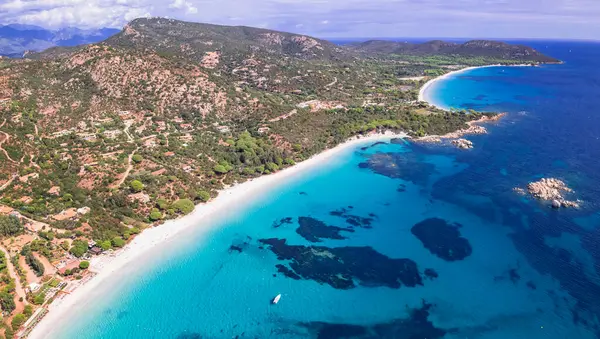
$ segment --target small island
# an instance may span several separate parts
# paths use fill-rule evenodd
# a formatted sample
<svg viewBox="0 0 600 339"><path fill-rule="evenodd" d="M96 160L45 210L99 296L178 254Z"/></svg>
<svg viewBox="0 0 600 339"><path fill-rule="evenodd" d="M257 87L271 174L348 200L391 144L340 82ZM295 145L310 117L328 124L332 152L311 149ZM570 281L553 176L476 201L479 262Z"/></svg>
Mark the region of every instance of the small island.
<svg viewBox="0 0 600 339"><path fill-rule="evenodd" d="M534 182L530 182L527 186L527 191L530 195L539 200L551 202L551 206L556 209L563 207L568 208L580 208L582 201L580 200L567 200L564 195L573 193L574 191L570 188L562 181L556 178L543 178ZM525 194L525 190L521 188L515 188L516 193Z"/></svg>

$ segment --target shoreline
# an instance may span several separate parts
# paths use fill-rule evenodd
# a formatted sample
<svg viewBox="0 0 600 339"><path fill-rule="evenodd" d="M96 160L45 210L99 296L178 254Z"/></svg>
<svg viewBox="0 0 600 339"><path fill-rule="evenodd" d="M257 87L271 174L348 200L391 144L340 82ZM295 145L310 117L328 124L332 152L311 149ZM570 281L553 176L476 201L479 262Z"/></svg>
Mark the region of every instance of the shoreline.
<svg viewBox="0 0 600 339"><path fill-rule="evenodd" d="M496 122L504 117L508 113L500 113L496 115L491 117L484 115L480 119L473 120L466 122L467 128L460 129L458 130L441 135L428 135L421 137L413 139L418 142L431 143L441 143L445 139L455 139L451 142L463 140L462 137L468 135L487 134L488 132L486 128L479 125L494 122ZM466 148L472 148L472 143L470 147Z"/></svg>
<svg viewBox="0 0 600 339"><path fill-rule="evenodd" d="M420 102L425 102L432 106L445 111L449 111L449 109L440 105L435 103L427 94L427 91L438 81L446 79L452 76L472 70L481 68L500 67L537 67L530 64L503 65L500 64L493 65L477 66L465 67L465 68L449 72L443 75L434 78L429 80L420 88L417 101Z"/></svg>
<svg viewBox="0 0 600 339"><path fill-rule="evenodd" d="M63 327L68 320L65 316L71 309L85 302L87 296L109 278L132 262L162 245L166 247L167 241L194 227L205 232L213 229L220 219L231 211L231 206L249 201L270 191L275 187L285 183L318 166L328 162L337 155L356 147L364 143L381 141L393 138L405 138L409 136L404 133L398 134L390 131L363 136L355 136L340 144L315 155L308 159L275 173L261 176L219 191L219 195L207 203L196 205L194 211L189 214L173 220L169 220L160 225L144 230L122 249L95 257L91 261L90 271L97 274L93 277L68 286L68 294L56 299L47 308L49 312L42 318L26 338L33 339L39 339L46 338L50 332Z"/></svg>

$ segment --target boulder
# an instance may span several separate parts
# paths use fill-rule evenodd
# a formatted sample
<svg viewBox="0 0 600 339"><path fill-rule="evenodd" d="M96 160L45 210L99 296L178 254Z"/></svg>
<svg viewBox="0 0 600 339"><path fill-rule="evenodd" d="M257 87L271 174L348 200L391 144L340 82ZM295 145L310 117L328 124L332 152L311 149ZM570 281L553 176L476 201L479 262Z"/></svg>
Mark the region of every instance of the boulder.
<svg viewBox="0 0 600 339"><path fill-rule="evenodd" d="M555 200L552 201L552 207L555 209L559 209L561 206L562 205L561 202L555 199Z"/></svg>

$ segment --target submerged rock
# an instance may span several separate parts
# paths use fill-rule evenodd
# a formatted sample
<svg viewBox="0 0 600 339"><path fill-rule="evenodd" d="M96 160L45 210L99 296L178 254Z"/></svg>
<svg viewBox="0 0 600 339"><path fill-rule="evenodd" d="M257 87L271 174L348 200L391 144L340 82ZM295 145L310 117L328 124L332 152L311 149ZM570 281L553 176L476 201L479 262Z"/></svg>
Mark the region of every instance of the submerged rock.
<svg viewBox="0 0 600 339"><path fill-rule="evenodd" d="M448 224L445 220L438 218L429 218L413 226L411 230L412 234L416 236L431 253L446 261L455 261L462 260L472 254L472 248L468 240L460 235L459 228L463 227L459 224Z"/></svg>
<svg viewBox="0 0 600 339"><path fill-rule="evenodd" d="M368 146L366 146L361 148L362 151L365 151L371 148L381 145L385 145L388 143L384 142L376 142Z"/></svg>
<svg viewBox="0 0 600 339"><path fill-rule="evenodd" d="M298 221L300 226L297 228L296 233L297 233L307 240L311 242L321 242L321 239L331 239L342 240L347 238L341 235L341 232L354 232L354 230L347 228L342 228L335 226L328 226L323 222L319 220L309 217L299 217Z"/></svg>
<svg viewBox="0 0 600 339"><path fill-rule="evenodd" d="M292 224L293 222L293 218L291 217L286 217L279 220L273 222L272 226L274 227L272 228L278 228L285 224Z"/></svg>
<svg viewBox="0 0 600 339"><path fill-rule="evenodd" d="M285 239L260 239L259 242L268 245L270 250L281 260L287 264L277 264L278 271L291 278L296 279L301 278L315 281L322 284L328 284L337 289L352 289L359 285L371 287L386 286L392 288L398 288L402 286L413 287L423 284L417 265L413 260L403 258L399 259L387 257L370 247L335 247L288 245Z"/></svg>
<svg viewBox="0 0 600 339"><path fill-rule="evenodd" d="M358 338L363 339L388 338L399 339L438 339L443 338L448 332L456 332L456 330L445 330L436 328L432 322L428 319L430 309L434 306L423 301L423 306L419 308L411 309L408 317L394 319L388 322L365 325L319 322L320 321L298 323L298 325L307 329L311 338L326 339Z"/></svg>
<svg viewBox="0 0 600 339"><path fill-rule="evenodd" d="M352 205L347 208L343 208L336 210L330 212L330 215L342 218L349 224L355 227L368 228L372 228L371 224L377 216L371 212L368 217L363 217L355 215L349 213L348 209L353 209Z"/></svg>
<svg viewBox="0 0 600 339"><path fill-rule="evenodd" d="M389 153L378 153L370 155L367 161L359 164L359 168L366 168L378 174L393 178L406 180L418 185L426 185L430 177L435 171L435 165L425 162L416 152L400 153L391 152Z"/></svg>
<svg viewBox="0 0 600 339"><path fill-rule="evenodd" d="M438 273L433 269L429 268L427 269L425 269L424 274L426 277L432 280L439 277Z"/></svg>

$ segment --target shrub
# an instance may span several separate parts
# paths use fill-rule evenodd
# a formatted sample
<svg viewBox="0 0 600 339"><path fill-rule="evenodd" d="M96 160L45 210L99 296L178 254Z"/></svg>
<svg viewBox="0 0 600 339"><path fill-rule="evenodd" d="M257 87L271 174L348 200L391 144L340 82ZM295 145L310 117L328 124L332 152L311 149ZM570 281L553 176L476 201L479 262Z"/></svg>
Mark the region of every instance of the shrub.
<svg viewBox="0 0 600 339"><path fill-rule="evenodd" d="M161 210L165 210L169 208L169 203L164 199L158 199L157 201L157 205Z"/></svg>
<svg viewBox="0 0 600 339"><path fill-rule="evenodd" d="M270 172L274 172L278 170L279 168L280 167L276 164L272 162L271 162L267 164L266 167Z"/></svg>
<svg viewBox="0 0 600 339"><path fill-rule="evenodd" d="M118 237L114 237L111 242L113 247L120 247L118 248L125 246L126 242L122 238Z"/></svg>
<svg viewBox="0 0 600 339"><path fill-rule="evenodd" d="M133 162L137 163L141 163L143 161L143 157L142 156L138 154L134 154L132 157Z"/></svg>
<svg viewBox="0 0 600 339"><path fill-rule="evenodd" d="M228 171L225 166L221 165L216 165L213 169L215 173L220 174L224 174L228 172Z"/></svg>
<svg viewBox="0 0 600 339"><path fill-rule="evenodd" d="M82 269L88 269L90 265L91 264L87 261L81 261L79 265L79 268Z"/></svg>
<svg viewBox="0 0 600 339"><path fill-rule="evenodd" d="M173 203L172 207L178 212L183 214L187 214L193 211L194 209L194 204L191 200L187 199L180 199Z"/></svg>
<svg viewBox="0 0 600 339"><path fill-rule="evenodd" d="M197 192L198 197L201 201L206 202L209 200L210 200L211 196L209 192L202 190Z"/></svg>
<svg viewBox="0 0 600 339"><path fill-rule="evenodd" d="M158 209L154 208L151 212L149 216L149 217L152 221L156 221L162 219L162 214Z"/></svg>
<svg viewBox="0 0 600 339"><path fill-rule="evenodd" d="M130 188L131 187L133 191L138 192L142 191L144 189L144 185L141 181L137 180L133 180L130 184Z"/></svg>

